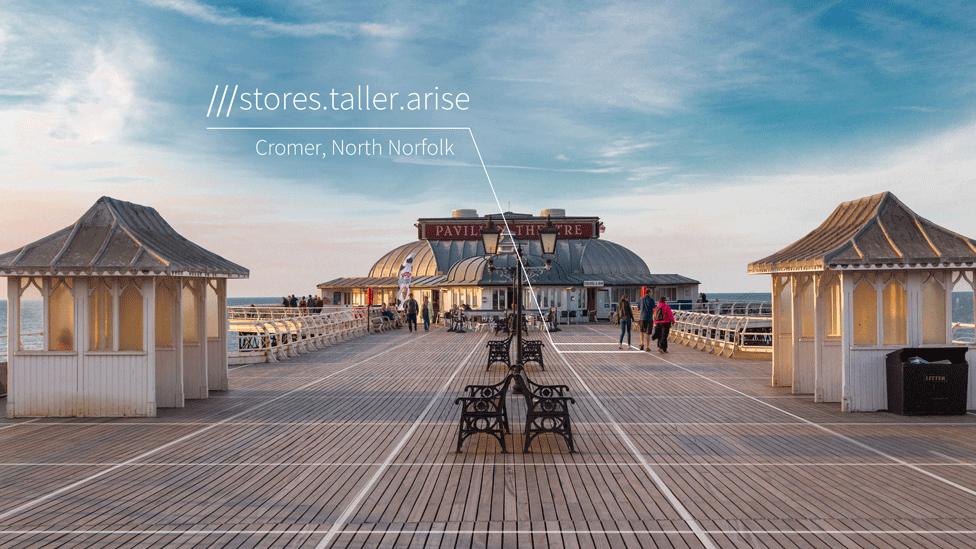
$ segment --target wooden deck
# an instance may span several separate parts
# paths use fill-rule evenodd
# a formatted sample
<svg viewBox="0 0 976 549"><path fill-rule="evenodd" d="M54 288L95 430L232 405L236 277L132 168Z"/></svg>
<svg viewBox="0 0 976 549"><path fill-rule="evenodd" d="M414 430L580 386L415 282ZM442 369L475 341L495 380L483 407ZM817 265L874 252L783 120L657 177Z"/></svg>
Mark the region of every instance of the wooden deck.
<svg viewBox="0 0 976 549"><path fill-rule="evenodd" d="M231 371L231 390L148 419L88 420L37 419L0 422L0 545L61 546L76 544L171 546L493 547L497 546L612 547L907 547L911 546L972 547L976 542L976 416L907 418L885 414L840 414L838 405L819 404L767 386L769 365L724 359L674 346L670 355L617 351L611 327L573 327L555 335L561 353L546 345L547 372L528 369L533 378L570 385L577 400L574 418L579 453L570 456L556 437L541 437L532 454L501 454L488 436L470 439L463 454L454 454L457 409L452 402L465 384L500 380L503 367L484 372L484 333L410 335L404 330L360 339L286 363L245 366ZM521 448L521 402L513 398L513 448Z"/></svg>

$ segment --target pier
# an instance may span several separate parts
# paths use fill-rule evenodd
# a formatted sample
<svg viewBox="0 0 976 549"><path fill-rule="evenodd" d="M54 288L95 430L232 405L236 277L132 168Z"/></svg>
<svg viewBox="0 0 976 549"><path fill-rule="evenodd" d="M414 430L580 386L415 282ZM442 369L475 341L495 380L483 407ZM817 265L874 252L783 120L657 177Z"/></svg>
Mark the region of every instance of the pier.
<svg viewBox="0 0 976 549"><path fill-rule="evenodd" d="M419 336L400 330L349 339L281 361L230 367L229 390L175 409L159 409L157 418L0 419L0 543L51 547L72 544L180 546L482 547L486 546L657 547L971 546L976 530L976 416L904 417L882 413L852 414L769 385L769 361L734 360L675 344L668 356L617 349L614 327L598 325L566 326L545 345L546 371L527 367L534 380L568 384L577 403L574 409L577 454L569 454L561 438L547 434L533 443L532 452L502 454L490 436L471 437L460 454L454 452L458 413L454 401L467 383L497 383L506 373L502 366L485 372L486 333L448 334L441 328ZM522 399L509 398L513 429L509 448L521 448Z"/></svg>

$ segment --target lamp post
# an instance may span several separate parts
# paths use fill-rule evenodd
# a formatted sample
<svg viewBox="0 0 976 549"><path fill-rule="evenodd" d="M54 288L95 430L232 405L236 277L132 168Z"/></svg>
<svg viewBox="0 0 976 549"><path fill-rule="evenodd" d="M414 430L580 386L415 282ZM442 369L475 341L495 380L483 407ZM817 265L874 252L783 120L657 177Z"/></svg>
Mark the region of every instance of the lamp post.
<svg viewBox="0 0 976 549"><path fill-rule="evenodd" d="M493 257L502 253L514 253L516 258L515 265L508 268L509 273L512 278L514 289L516 309L515 324L516 346L516 359L513 369L521 369L523 365L522 356L522 343L523 335L522 324L524 315L523 298L523 277L528 276L528 265L523 269L521 260L523 254L521 244L515 241L515 234L507 233L512 240L512 252L506 252L499 249L503 236L501 228L496 225L489 215L488 223L482 230L481 234L485 252L488 257L490 272L494 270ZM555 254L558 237L558 230L547 215L546 223L538 232L543 255L545 259L545 270L551 269L552 264L552 258Z"/></svg>

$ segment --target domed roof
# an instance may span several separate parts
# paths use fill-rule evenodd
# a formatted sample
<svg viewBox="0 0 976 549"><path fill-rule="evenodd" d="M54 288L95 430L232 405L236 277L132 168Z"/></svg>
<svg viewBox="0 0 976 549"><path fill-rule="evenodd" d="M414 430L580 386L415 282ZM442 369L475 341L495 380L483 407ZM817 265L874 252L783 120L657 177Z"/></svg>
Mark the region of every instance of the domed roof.
<svg viewBox="0 0 976 549"><path fill-rule="evenodd" d="M448 274L448 283L467 284L503 284L507 276L497 272L493 275L486 275L483 246L480 241L433 241L419 240L394 248L376 262L370 272L369 277L397 277L400 266L408 255L414 254L414 277ZM602 280L607 284L645 284L651 277L647 264L632 251L621 245L602 239L559 240L553 268L538 283L548 280L554 284L578 284L582 279ZM522 242L524 256L530 264L543 265L541 245L537 240L527 240ZM507 267L508 256L503 255L495 258L495 266L500 269Z"/></svg>
<svg viewBox="0 0 976 549"><path fill-rule="evenodd" d="M408 255L414 254L413 277L424 276L443 275L456 263L465 258L484 255L483 246L480 241L436 241L418 240L398 247L392 250L379 259L371 269L369 276L374 277L397 277L399 273L399 268Z"/></svg>
<svg viewBox="0 0 976 549"><path fill-rule="evenodd" d="M397 277L404 260L410 255L414 254L413 269L413 277L438 275L436 261L428 241L418 240L398 247L392 250L379 259L373 266L369 273L369 277Z"/></svg>
<svg viewBox="0 0 976 549"><path fill-rule="evenodd" d="M453 265L448 272L445 285L467 285L478 286L511 284L509 269L516 264L516 256L511 254L497 256L493 258L494 270L489 269L488 258L480 255L462 260ZM532 284L553 285L580 284L579 280L564 269L557 261L553 261L551 268L543 271L537 269L545 266L545 261L542 257L523 253L522 257L530 271Z"/></svg>
<svg viewBox="0 0 976 549"><path fill-rule="evenodd" d="M650 277L650 271L647 265L636 253L621 245L602 239L592 239L586 241L581 252L580 265L580 273L587 275L596 275L611 279L620 280L616 283L624 283L630 279L635 283L640 283Z"/></svg>

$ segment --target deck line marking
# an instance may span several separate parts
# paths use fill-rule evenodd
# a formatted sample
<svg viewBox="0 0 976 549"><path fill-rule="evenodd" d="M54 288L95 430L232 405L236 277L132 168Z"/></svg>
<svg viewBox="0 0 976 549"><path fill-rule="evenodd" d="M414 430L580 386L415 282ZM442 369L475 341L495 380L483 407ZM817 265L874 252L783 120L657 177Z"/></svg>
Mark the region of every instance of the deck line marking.
<svg viewBox="0 0 976 549"><path fill-rule="evenodd" d="M0 513L0 521L5 520L13 515L99 478L130 464L155 454L165 449L185 441L198 435L209 431L217 426L270 404L318 384L339 372L347 370L409 344L428 335L424 334L417 338L411 339L372 355L342 369L322 377L318 381L313 381L252 406L222 420L182 436L169 442L142 453L121 463L52 491L8 510Z"/></svg>
<svg viewBox="0 0 976 549"><path fill-rule="evenodd" d="M555 344L558 346L576 346L591 345L595 346L604 345L615 345L611 342L559 342Z"/></svg>
<svg viewBox="0 0 976 549"><path fill-rule="evenodd" d="M677 529L529 529L525 530L491 529L347 529L338 531L339 535L367 536L374 535L450 535L534 535L557 534L567 535L580 534L683 535L694 535L696 531ZM330 532L322 529L220 529L98 530L0 530L0 535L166 535L189 536L229 535L318 534ZM863 535L910 535L927 536L950 535L975 535L976 530L964 529L887 530L883 529L774 529L728 529L708 529L701 532L716 535L831 535L840 536Z"/></svg>
<svg viewBox="0 0 976 549"><path fill-rule="evenodd" d="M334 540L345 527L366 498L411 438L433 409L447 393L453 381L470 360L476 351L480 350L488 334L485 334L478 338L477 342L453 372L451 376L431 399L428 404L411 426L400 438L397 443L370 478L336 520L330 528L323 539L316 545L316 549L323 549L330 546Z"/></svg>
<svg viewBox="0 0 976 549"><path fill-rule="evenodd" d="M383 465L383 462L372 461L370 462L139 462L135 463L113 462L0 462L0 467L55 467L68 466L73 467L96 466L149 467L317 467L357 467ZM889 461L879 462L765 462L760 461L746 462L683 462L649 461L650 465L668 467L861 467L867 466L904 467L901 464ZM389 467L438 467L442 466L475 467L582 467L605 466L642 466L641 462L621 461L581 462L448 462L408 462L392 463ZM976 462L953 460L946 455L947 462L916 462L915 465L934 466L955 466L974 467Z"/></svg>
<svg viewBox="0 0 976 549"><path fill-rule="evenodd" d="M734 388L730 386L653 353L648 353L654 358L700 377L722 387L741 395L747 396L752 400L817 428L823 431L887 459L903 465L915 471L970 495L976 497L976 491L913 464L876 448L868 444L822 425L816 423L796 414ZM586 327L594 332L603 333L590 327Z"/></svg>
<svg viewBox="0 0 976 549"><path fill-rule="evenodd" d="M612 350L608 351L590 350L560 350L559 352L562 354L641 354L643 351L625 350Z"/></svg>
<svg viewBox="0 0 976 549"><path fill-rule="evenodd" d="M21 425L33 423L37 422L44 418L40 417L35 418L20 422L11 423L0 426L0 430L4 430Z"/></svg>
<svg viewBox="0 0 976 549"><path fill-rule="evenodd" d="M411 423L407 420L373 421L235 421L223 423L205 422L119 421L105 422L39 421L45 418L35 418L28 421L0 425L0 430L30 423L40 426L98 426L125 427L136 426L157 427L180 426L203 426L210 425L226 427L257 426L305 427L326 426L393 426ZM976 427L976 422L959 422L949 423L927 422L804 422L797 421L787 422L774 421L742 422L650 422L618 421L619 424L628 426L697 427L775 426L780 427L840 426L901 427L928 427L971 428ZM590 427L611 425L611 422L579 420L573 423L578 426ZM428 422L429 425L456 425L457 421ZM671 398L666 396L656 397L632 397L635 398ZM739 396L718 398L745 398Z"/></svg>
<svg viewBox="0 0 976 549"><path fill-rule="evenodd" d="M609 420L611 425L619 437L638 460L647 474L683 520L691 529L696 536L707 549L717 549L717 547L702 527L690 512L668 486L629 436L623 429L612 414L558 348L553 347L562 361L577 379L585 391L591 395L595 403Z"/></svg>

